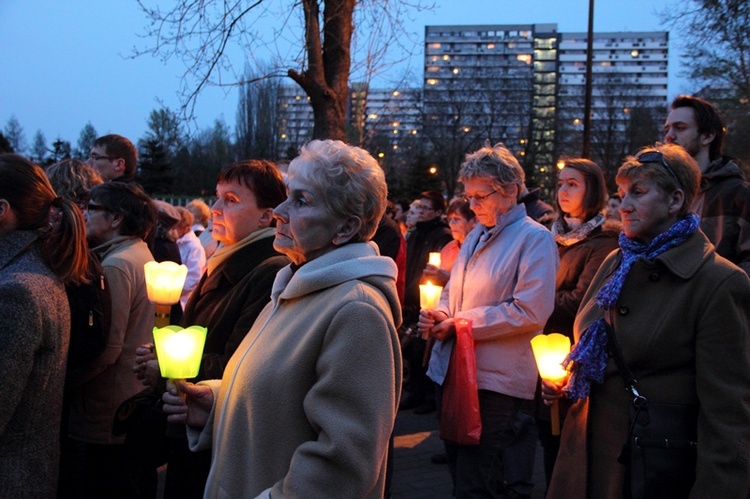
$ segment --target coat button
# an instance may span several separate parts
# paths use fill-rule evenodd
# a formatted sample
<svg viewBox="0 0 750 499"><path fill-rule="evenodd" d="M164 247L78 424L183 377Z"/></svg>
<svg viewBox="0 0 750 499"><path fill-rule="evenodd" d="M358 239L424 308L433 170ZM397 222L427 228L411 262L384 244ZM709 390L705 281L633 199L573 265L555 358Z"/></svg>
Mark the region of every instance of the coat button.
<svg viewBox="0 0 750 499"><path fill-rule="evenodd" d="M659 280L660 276L661 275L657 272L654 272L649 275L649 279L651 282L655 282Z"/></svg>
<svg viewBox="0 0 750 499"><path fill-rule="evenodd" d="M619 307L618 311L620 315L627 315L629 312L629 308L626 306L623 306Z"/></svg>

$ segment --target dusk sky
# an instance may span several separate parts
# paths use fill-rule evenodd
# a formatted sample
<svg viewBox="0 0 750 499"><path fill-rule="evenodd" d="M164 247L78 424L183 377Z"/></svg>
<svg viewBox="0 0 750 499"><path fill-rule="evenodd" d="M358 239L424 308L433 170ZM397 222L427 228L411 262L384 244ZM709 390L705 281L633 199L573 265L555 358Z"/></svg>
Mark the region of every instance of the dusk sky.
<svg viewBox="0 0 750 499"><path fill-rule="evenodd" d="M134 0L0 0L0 129L4 129L13 114L23 127L29 147L37 130L41 130L50 144L58 137L70 141L74 148L81 130L89 120L99 134L118 133L137 141L147 130L146 121L150 112L165 105L176 111L179 105L177 93L184 68L178 60L166 64L154 57L127 58L134 46L145 47L151 40L139 38L148 22ZM422 44L424 25L517 24L557 23L559 32L583 32L587 30L588 0L438 0L436 9L418 14L416 21L406 23ZM678 5L668 0L596 0L594 31L662 31L670 28L661 24L657 14L669 4ZM199 129L211 127L215 119L223 119L233 132L238 98L238 90L209 89L200 96L196 110ZM679 33L672 31L670 35L669 97L698 90L680 77ZM421 79L423 61L421 44L410 61L412 75ZM380 77L383 83L398 79L407 69L405 63ZM243 67L240 51L236 65ZM174 3L161 1L159 5L166 6ZM255 54L255 59L263 59L263 54Z"/></svg>

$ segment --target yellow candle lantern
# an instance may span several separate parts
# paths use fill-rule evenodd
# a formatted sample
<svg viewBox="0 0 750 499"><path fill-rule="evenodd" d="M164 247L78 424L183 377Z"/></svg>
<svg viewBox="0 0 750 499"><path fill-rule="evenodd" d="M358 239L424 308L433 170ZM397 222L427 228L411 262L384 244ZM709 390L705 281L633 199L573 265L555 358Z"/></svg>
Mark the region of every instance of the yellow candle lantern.
<svg viewBox="0 0 750 499"><path fill-rule="evenodd" d="M438 308L443 287L434 285L429 280L424 284L419 284L420 294L420 305L422 309L426 310Z"/></svg>
<svg viewBox="0 0 750 499"><path fill-rule="evenodd" d="M169 325L169 319L170 307L178 302L185 282L188 270L186 266L169 261L159 262L152 261L145 263L144 268L148 298L156 307L156 311L155 326L162 327Z"/></svg>
<svg viewBox="0 0 750 499"><path fill-rule="evenodd" d="M531 346L537 365L540 376L542 379L554 382L558 382L564 379L569 373L562 367L562 363L570 351L571 347L570 339L566 336L559 333L552 333L547 335L538 335L531 340ZM551 422L552 426L551 430L553 435L560 435L559 410L559 405L556 399L551 407Z"/></svg>
<svg viewBox="0 0 750 499"><path fill-rule="evenodd" d="M153 333L157 356L162 377L172 379L181 379L192 378L198 375L207 333L207 328L195 325L187 328L171 325L161 328L154 328Z"/></svg>
<svg viewBox="0 0 750 499"><path fill-rule="evenodd" d="M440 267L441 263L441 254L438 252L431 252L429 253L428 262L429 264L438 267Z"/></svg>

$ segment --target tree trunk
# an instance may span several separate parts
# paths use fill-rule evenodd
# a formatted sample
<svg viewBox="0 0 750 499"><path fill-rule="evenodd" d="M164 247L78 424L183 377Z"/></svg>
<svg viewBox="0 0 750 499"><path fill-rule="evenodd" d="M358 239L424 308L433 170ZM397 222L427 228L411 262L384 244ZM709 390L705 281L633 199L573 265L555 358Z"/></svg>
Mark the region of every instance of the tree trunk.
<svg viewBox="0 0 750 499"><path fill-rule="evenodd" d="M346 114L348 99L348 82L351 59L351 40L353 29L353 14L356 0L329 0L325 2L322 34L319 23L320 13L318 0L302 0L305 16L306 31L305 35L308 60L308 68L300 73L290 68L288 75L297 82L310 98L314 116L313 138L346 140Z"/></svg>

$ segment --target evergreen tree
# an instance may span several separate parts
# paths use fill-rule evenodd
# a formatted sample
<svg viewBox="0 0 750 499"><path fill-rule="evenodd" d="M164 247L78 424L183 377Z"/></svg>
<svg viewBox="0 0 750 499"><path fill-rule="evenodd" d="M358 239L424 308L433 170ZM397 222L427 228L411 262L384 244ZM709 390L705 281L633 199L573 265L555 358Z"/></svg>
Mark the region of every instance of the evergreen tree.
<svg viewBox="0 0 750 499"><path fill-rule="evenodd" d="M26 152L27 146L24 130L18 121L15 115L11 115L5 127L4 134L10 145L13 150L14 151L19 154L23 154Z"/></svg>
<svg viewBox="0 0 750 499"><path fill-rule="evenodd" d="M47 159L49 151L46 143L46 139L43 134L41 130L37 130L33 142L30 158L31 159L39 164L44 164Z"/></svg>
<svg viewBox="0 0 750 499"><path fill-rule="evenodd" d="M98 135L92 124L88 122L81 131L77 143L77 149L75 152L76 157L83 160L87 159L90 153L92 146Z"/></svg>

